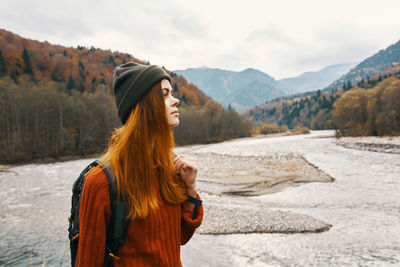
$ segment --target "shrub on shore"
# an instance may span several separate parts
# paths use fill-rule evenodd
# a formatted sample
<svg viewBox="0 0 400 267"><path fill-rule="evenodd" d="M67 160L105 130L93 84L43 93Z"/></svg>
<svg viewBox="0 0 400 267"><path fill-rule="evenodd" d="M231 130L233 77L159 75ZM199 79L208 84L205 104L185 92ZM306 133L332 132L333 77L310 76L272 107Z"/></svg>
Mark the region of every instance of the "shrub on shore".
<svg viewBox="0 0 400 267"><path fill-rule="evenodd" d="M252 135L263 134L263 135L274 134L292 135L299 134L306 134L310 133L310 130L306 127L297 126L293 129L289 129L287 125L284 125L280 126L275 123L270 124L266 123L260 123L258 127L253 128L252 133Z"/></svg>
<svg viewBox="0 0 400 267"><path fill-rule="evenodd" d="M305 134L309 134L310 132L310 130L306 127L295 127L295 128L290 130L290 135Z"/></svg>

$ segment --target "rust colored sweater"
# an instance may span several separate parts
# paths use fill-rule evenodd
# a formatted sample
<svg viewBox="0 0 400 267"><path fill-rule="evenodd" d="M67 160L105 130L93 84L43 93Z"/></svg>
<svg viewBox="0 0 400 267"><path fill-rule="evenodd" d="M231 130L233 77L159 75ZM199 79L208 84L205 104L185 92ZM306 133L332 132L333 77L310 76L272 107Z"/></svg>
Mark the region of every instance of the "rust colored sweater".
<svg viewBox="0 0 400 267"><path fill-rule="evenodd" d="M114 267L127 266L182 266L180 258L180 245L187 243L201 223L203 218L203 206L195 207L194 216L185 203L178 205L171 205L163 200L158 190L158 195L160 202L159 208L151 213L144 219L136 219L131 222L128 231L125 242L121 247L119 251L120 260L114 263ZM91 174L87 176L82 194L80 208L80 229L79 246L76 263L76 267L103 266L105 246L106 231L111 215L108 180L104 172L94 170Z"/></svg>

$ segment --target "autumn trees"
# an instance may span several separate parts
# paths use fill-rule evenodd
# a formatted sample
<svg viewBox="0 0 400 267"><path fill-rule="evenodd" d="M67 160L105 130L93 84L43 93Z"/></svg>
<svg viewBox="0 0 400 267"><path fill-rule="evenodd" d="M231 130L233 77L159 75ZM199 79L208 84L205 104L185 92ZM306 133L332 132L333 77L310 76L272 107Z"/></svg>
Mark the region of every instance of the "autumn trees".
<svg viewBox="0 0 400 267"><path fill-rule="evenodd" d="M16 84L8 75L0 79L0 162L11 163L26 161L42 158L57 158L74 155L87 155L103 152L107 145L112 131L120 125L116 110L113 96L109 94L107 88L101 86L93 93L82 93L77 90L67 90L66 83L54 82L33 82L29 76L20 76ZM242 118L233 109L225 109L219 104L209 99L205 106L188 105L184 104L180 109L180 126L175 129L175 138L178 145L216 142L238 137L250 136L251 123Z"/></svg>
<svg viewBox="0 0 400 267"><path fill-rule="evenodd" d="M94 94L81 94L75 90L70 96L65 91L65 85L61 83L47 82L35 83L21 76L17 85L7 76L0 79L0 162L10 162L28 161L39 158L58 157L69 155L82 155L101 152L107 143L111 130L118 126L114 101L111 95L105 90L99 90Z"/></svg>
<svg viewBox="0 0 400 267"><path fill-rule="evenodd" d="M238 113L231 109L224 109L222 105L210 99L203 107L193 106L184 106L180 108L180 125L174 129L175 140L178 145L182 145L204 143L212 143L234 138L250 136L251 123L246 119L240 117Z"/></svg>
<svg viewBox="0 0 400 267"><path fill-rule="evenodd" d="M134 61L144 63L130 55L125 53L113 52L106 50L97 49L93 47L89 48L78 46L78 48L66 47L51 44L47 42L40 42L23 38L10 32L0 29L0 76L8 75L16 82L21 75L27 75L32 79L39 81L48 81L65 82L69 81L69 87L72 87L82 92L90 92L96 87L92 84L103 84L110 88L111 82L112 72L115 66L129 61Z"/></svg>
<svg viewBox="0 0 400 267"><path fill-rule="evenodd" d="M334 105L335 109L333 113L332 120L338 135L349 135L353 136L362 135L400 135L400 75L396 75L383 80L373 87L369 89L356 88L346 92L338 99Z"/></svg>

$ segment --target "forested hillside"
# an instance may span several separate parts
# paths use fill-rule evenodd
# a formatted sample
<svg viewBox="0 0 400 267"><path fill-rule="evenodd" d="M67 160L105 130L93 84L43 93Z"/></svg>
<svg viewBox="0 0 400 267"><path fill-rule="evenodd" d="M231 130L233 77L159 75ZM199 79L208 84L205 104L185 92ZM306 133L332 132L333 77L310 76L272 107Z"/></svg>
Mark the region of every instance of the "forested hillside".
<svg viewBox="0 0 400 267"><path fill-rule="evenodd" d="M387 78L379 82L375 85L371 83L365 87L356 87L346 92L335 102L332 117L332 123L339 136L380 135L378 136L389 135L400 135L400 74Z"/></svg>
<svg viewBox="0 0 400 267"><path fill-rule="evenodd" d="M332 114L334 110L334 106L336 101L341 98L343 94L356 88L361 88L363 89L370 88L391 77L397 77L400 72L396 69L393 73L386 72L380 76L374 76L370 77L366 80L363 80L355 86L348 86L330 91L320 91L283 98L273 101L271 101L261 106L248 110L247 113L251 120L258 122L275 123L279 125L286 125L290 128L293 128L297 126L305 126L312 129L333 129L334 125L331 120Z"/></svg>
<svg viewBox="0 0 400 267"><path fill-rule="evenodd" d="M79 46L76 48L53 45L47 42L40 42L23 38L10 32L0 29L0 76L9 75L15 83L21 75L27 75L26 78L35 82L41 81L42 82L51 81L65 83L68 94L73 90L81 92L92 93L99 89L105 89L112 93L111 82L113 70L116 66L129 61L133 61L143 64L149 64L149 62L142 61L128 54L106 50L97 49L93 47L89 48ZM173 83L178 85L175 87L183 96L184 101L199 105L204 105L210 98L195 86L189 83L181 76L173 75Z"/></svg>
<svg viewBox="0 0 400 267"><path fill-rule="evenodd" d="M394 69L400 70L400 39L398 42L382 50L370 57L364 60L354 68L323 90L328 91L339 88L344 88L344 86L354 85L362 81L367 79L372 76L379 75L384 76L387 70L392 74Z"/></svg>
<svg viewBox="0 0 400 267"><path fill-rule="evenodd" d="M113 129L120 126L117 116L111 84L112 75L114 67L125 62L132 61L144 64L150 64L125 53L106 51L101 49L81 47L74 48L26 39L5 30L0 31L0 162L9 163L34 160L40 158L56 158L75 155L85 155L102 152L105 148ZM185 78L166 70L171 74L174 93L181 101L182 107L195 107L200 110L205 109L207 103L213 101L193 84L187 82ZM211 136L211 131L204 133L203 142L211 142L215 140L222 140L243 135L241 131L234 129L215 136ZM186 128L191 129L196 122L189 118L187 123L179 125L185 133ZM177 144L198 142L193 139L176 139ZM233 126L242 124L242 119L238 116L234 118ZM245 135L249 136L249 126Z"/></svg>
<svg viewBox="0 0 400 267"><path fill-rule="evenodd" d="M400 42L399 42L378 53L360 63L357 67L342 77L341 82L337 81L328 88L334 88L330 90L319 90L275 99L247 111L247 115L254 121L259 122L276 123L280 125L287 125L291 128L298 126L305 126L314 129L332 129L334 126L331 119L335 103L346 91L350 91L354 88L371 88L387 78L398 75L400 71ZM353 77L355 82L351 79L345 81L344 77ZM373 132L376 134L383 133L381 132ZM373 61L377 64L375 67Z"/></svg>

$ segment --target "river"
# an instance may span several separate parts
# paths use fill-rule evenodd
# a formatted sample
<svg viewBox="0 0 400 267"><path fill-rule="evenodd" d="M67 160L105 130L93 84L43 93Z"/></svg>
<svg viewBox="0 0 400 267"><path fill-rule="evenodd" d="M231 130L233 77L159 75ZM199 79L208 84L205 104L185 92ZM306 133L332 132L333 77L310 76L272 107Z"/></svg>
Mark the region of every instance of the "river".
<svg viewBox="0 0 400 267"><path fill-rule="evenodd" d="M289 211L312 216L333 225L329 231L321 233L293 234L265 234L195 235L187 245L182 247L182 262L184 266L400 266L400 155L349 149L335 144L332 131L313 131L308 135L303 135L280 137L240 139L216 144L177 148L178 153L189 149L198 153L217 153L233 155L253 155L262 156L272 152L299 153L308 161L335 179L334 183L310 183L289 187L277 193L249 198L274 210ZM80 170L92 160L84 159L50 164L29 164L12 168L7 172L0 173L0 266L39 266L43 263L47 266L69 266L69 246L67 238L67 221L72 184Z"/></svg>

